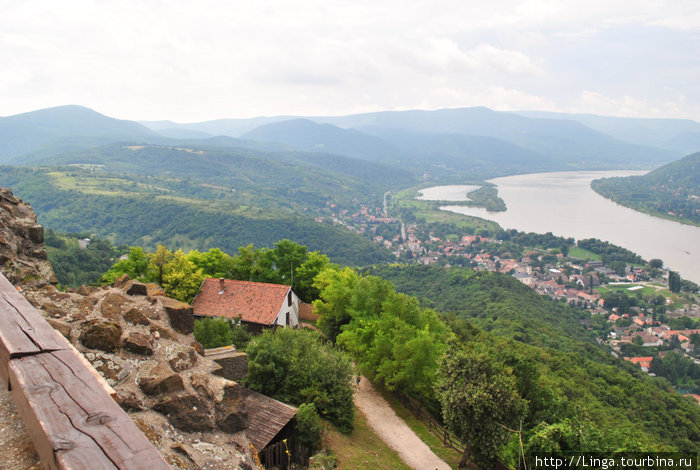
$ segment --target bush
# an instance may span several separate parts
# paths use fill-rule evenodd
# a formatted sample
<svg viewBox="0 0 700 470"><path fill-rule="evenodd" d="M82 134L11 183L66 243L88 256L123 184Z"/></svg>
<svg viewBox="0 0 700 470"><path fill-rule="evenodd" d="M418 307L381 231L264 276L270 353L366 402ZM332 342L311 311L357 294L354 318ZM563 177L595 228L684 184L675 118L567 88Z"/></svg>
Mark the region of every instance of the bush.
<svg viewBox="0 0 700 470"><path fill-rule="evenodd" d="M313 331L283 328L275 330L268 330L250 342L246 350L249 362L249 372L245 382L250 388L281 401L298 406L304 403L313 403L319 415L333 423L342 432L351 432L353 425L354 409L351 379L353 374L352 364L348 356L331 345L323 342L319 334Z"/></svg>
<svg viewBox="0 0 700 470"><path fill-rule="evenodd" d="M195 320L194 333L195 339L201 343L207 349L221 347L233 344L232 330L229 322L223 318L206 318Z"/></svg>
<svg viewBox="0 0 700 470"><path fill-rule="evenodd" d="M299 407L296 417L297 423L297 427L299 434L299 440L312 454L320 449L322 436L323 425L314 405L309 403L302 403Z"/></svg>

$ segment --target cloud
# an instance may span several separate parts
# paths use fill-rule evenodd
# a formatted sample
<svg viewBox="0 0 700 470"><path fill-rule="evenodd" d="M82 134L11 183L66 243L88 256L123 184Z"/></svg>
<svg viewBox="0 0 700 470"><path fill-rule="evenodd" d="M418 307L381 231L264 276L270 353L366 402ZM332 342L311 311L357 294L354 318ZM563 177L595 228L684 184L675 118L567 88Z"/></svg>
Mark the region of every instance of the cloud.
<svg viewBox="0 0 700 470"><path fill-rule="evenodd" d="M4 5L0 21L0 62L6 65L0 76L0 116L65 103L83 104L117 117L137 119L173 119L182 121L273 114L341 114L355 110L480 105L500 108L619 110L648 114L656 111L692 115L700 102L697 57L700 11L697 0L618 0L561 1L543 0L496 0L489 2L465 2L461 0L372 1L366 0L233 2L222 0L154 0L145 2L134 0L32 0ZM659 90L657 84L672 84L673 92Z"/></svg>

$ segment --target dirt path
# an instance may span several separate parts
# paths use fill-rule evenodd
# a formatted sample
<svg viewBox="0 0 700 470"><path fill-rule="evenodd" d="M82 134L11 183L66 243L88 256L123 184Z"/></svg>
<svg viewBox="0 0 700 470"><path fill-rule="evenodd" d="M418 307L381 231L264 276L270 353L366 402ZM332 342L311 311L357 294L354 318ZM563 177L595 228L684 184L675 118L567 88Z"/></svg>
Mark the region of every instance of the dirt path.
<svg viewBox="0 0 700 470"><path fill-rule="evenodd" d="M366 378L362 377L354 398L356 406L366 415L369 425L386 444L397 452L401 459L412 468L418 470L450 470L450 466L434 454L430 449L408 426L403 420L398 417L390 406Z"/></svg>

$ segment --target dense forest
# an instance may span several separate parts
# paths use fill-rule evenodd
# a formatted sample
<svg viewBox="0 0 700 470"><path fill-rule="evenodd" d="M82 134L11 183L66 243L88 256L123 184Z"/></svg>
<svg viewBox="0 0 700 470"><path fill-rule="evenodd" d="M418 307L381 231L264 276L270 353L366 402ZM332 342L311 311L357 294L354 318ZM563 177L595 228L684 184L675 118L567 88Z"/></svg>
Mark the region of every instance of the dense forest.
<svg viewBox="0 0 700 470"><path fill-rule="evenodd" d="M0 186L13 186L15 194L32 203L40 223L46 227L63 232L88 232L117 243L154 249L159 243L174 248L207 250L212 247L219 247L226 252L235 253L239 247L252 243L270 247L277 241L286 238L307 245L312 249L332 254L333 261L351 265L361 265L388 261L394 258L387 250L358 235L337 226L317 223L312 214L288 210L279 206L272 195L268 206L265 199L257 198L242 204L214 196L225 189L209 188L203 184L195 185L183 180L175 181L184 188L166 186L167 194L153 194L154 188L127 176L110 178L110 182L69 176L86 170L71 170L69 174L53 169L32 169L17 167L3 167L0 173ZM194 191L193 187L214 191L212 196L189 196L185 190ZM278 200L286 200L292 196L280 194ZM115 184L116 188L109 188L108 183Z"/></svg>
<svg viewBox="0 0 700 470"><path fill-rule="evenodd" d="M645 175L602 179L592 181L592 188L602 195L624 205L640 211L690 224L700 225L700 153L695 153L675 162L666 165Z"/></svg>
<svg viewBox="0 0 700 470"><path fill-rule="evenodd" d="M647 377L636 368L616 358L596 343L593 336L581 322L588 314L539 296L510 277L500 274L414 265L374 267L370 272L392 281L399 291L418 296L422 304L443 312L442 321L449 325L464 347L502 365L513 376L519 396L527 402L522 414L526 451L546 450L579 451L625 449L629 450L678 449L696 451L700 432L700 409L685 398L672 392L667 381Z"/></svg>

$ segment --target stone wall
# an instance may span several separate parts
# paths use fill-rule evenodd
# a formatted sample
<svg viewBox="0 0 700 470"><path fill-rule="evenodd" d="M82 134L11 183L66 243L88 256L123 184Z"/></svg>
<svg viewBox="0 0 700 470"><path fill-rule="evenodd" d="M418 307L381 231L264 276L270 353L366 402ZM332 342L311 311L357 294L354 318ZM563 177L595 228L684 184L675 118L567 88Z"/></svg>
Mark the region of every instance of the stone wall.
<svg viewBox="0 0 700 470"><path fill-rule="evenodd" d="M234 348L229 346L220 348L209 349L205 350L205 358L212 360L221 367L214 373L229 380L239 381L248 374L248 360L247 355L243 352L238 351Z"/></svg>

